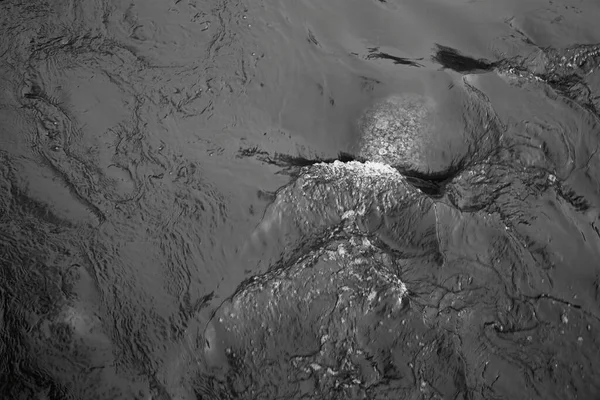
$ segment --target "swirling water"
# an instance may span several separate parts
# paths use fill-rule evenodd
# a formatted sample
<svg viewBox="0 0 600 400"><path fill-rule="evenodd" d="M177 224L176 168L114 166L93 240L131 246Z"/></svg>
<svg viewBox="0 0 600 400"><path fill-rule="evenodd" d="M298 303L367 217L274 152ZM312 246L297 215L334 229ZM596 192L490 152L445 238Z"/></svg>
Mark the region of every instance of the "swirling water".
<svg viewBox="0 0 600 400"><path fill-rule="evenodd" d="M0 317L0 398L14 399L423 398L598 398L600 351L599 188L600 32L596 27L600 12L596 1L313 1L51 1L0 1ZM341 152L389 159L372 139L365 148L361 114L388 98L415 94L435 105L429 124L434 134L407 147L425 146L426 155L409 153L392 188L382 180L332 180L317 173L338 163L289 169L280 155L310 159L333 159ZM394 184L417 194L424 205L395 209L399 193ZM428 180L423 168L409 169L415 159L440 175Z"/></svg>

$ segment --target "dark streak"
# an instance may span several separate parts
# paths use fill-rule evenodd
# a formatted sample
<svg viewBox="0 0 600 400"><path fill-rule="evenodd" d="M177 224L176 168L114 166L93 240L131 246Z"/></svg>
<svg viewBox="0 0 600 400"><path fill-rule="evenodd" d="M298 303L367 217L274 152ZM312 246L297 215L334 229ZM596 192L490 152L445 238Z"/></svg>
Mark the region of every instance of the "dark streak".
<svg viewBox="0 0 600 400"><path fill-rule="evenodd" d="M381 52L380 53L378 48L370 48L369 51L370 54L366 57L367 60L378 59L388 59L394 61L394 64L401 65L407 65L415 67L423 67L423 65L414 61L409 59L391 55L387 53ZM422 60L421 58L417 60Z"/></svg>
<svg viewBox="0 0 600 400"><path fill-rule="evenodd" d="M309 43L313 43L315 45L319 46L319 43L314 35L311 30L308 30L308 35L307 40Z"/></svg>
<svg viewBox="0 0 600 400"><path fill-rule="evenodd" d="M443 68L453 70L460 73L487 72L496 67L496 63L488 61L484 59L475 59L461 54L458 50L438 44L436 44L435 53L431 58L433 62L441 64Z"/></svg>
<svg viewBox="0 0 600 400"><path fill-rule="evenodd" d="M272 156L265 152L255 147L250 149L242 149L239 151L240 157L256 156L257 159L267 164L277 166L283 168L282 173L295 177L301 173L300 169L309 166L320 163L332 163L336 161L345 163L355 161L365 163L367 160L359 156L344 152L340 152L337 157L325 158L318 157L313 159L300 156L294 156L278 153ZM453 165L445 171L437 173L425 173L407 168L402 166L391 166L405 177L407 182L419 189L424 193L435 198L441 197L445 193L445 189L447 185L456 175L462 171L464 165Z"/></svg>
<svg viewBox="0 0 600 400"><path fill-rule="evenodd" d="M556 184L557 193L566 201L572 206L573 206L576 211L581 212L588 210L590 206L589 202L582 196L577 194L575 191L570 188L564 186L564 184Z"/></svg>

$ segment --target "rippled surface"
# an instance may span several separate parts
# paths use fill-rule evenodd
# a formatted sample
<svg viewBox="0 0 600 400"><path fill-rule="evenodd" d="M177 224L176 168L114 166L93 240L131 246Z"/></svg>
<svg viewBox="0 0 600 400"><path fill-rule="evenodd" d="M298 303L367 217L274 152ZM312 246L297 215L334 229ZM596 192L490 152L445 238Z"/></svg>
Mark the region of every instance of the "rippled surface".
<svg viewBox="0 0 600 400"><path fill-rule="evenodd" d="M0 397L17 399L434 398L486 398L594 399L599 397L600 329L599 210L600 54L599 7L595 2L483 1L264 1L28 2L0 1L0 333Z"/></svg>

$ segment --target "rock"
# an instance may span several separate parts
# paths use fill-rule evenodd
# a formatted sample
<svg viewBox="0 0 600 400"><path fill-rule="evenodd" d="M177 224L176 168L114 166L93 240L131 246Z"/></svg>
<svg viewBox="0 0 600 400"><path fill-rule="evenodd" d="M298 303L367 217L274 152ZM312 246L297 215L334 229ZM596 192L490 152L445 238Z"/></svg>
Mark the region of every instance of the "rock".
<svg viewBox="0 0 600 400"><path fill-rule="evenodd" d="M295 252L302 241L313 238L322 238L326 232L340 225L344 220L355 219L364 234L374 234L400 253L408 255L435 254L437 250L436 223L432 200L408 182L398 171L384 164L372 162L337 162L323 163L304 168L298 178L278 191L275 201L267 208L261 222L252 237L255 247L263 247L263 270L283 257L295 256Z"/></svg>
<svg viewBox="0 0 600 400"><path fill-rule="evenodd" d="M413 308L407 287L399 278L402 260L389 254L380 243L350 232L359 230L351 224L343 232L294 261L277 265L264 275L252 278L240 287L232 297L224 302L214 315L205 332L205 355L209 365L220 372L214 379L228 382L229 390L242 398L252 398L259 393L265 398L360 398L369 392L369 387L384 386L374 391L397 389L409 394L407 387L415 386L413 375L409 362L417 357L421 349L418 338L427 343L432 337L426 337L431 328L424 324L418 309ZM425 257L420 262L433 262Z"/></svg>

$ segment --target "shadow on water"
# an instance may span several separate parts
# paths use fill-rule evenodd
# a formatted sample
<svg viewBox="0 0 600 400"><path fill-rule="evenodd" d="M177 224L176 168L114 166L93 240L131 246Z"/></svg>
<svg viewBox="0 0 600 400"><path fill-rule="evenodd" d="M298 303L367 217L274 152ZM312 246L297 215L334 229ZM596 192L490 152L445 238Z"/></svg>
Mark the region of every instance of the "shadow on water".
<svg viewBox="0 0 600 400"><path fill-rule="evenodd" d="M345 163L353 161L364 162L368 161L363 157L358 156L345 152L340 152L338 156L334 158L322 158L310 159L305 157L282 154L269 155L256 149L241 149L239 153L241 157L255 156L264 163L277 166L282 169L277 173L282 173L294 178L297 178L303 167L308 167L315 164L324 163L332 163L337 161ZM443 197L445 186L465 168L461 165L451 166L448 170L434 173L426 173L403 166L396 166L392 165L391 167L397 170L410 184L419 189L424 193L435 198Z"/></svg>
<svg viewBox="0 0 600 400"><path fill-rule="evenodd" d="M379 51L379 48L368 48L369 53L366 59L370 60L373 59L384 59L391 60L397 65L405 65L415 67L423 67L423 65L414 60L406 58L391 55L387 53Z"/></svg>
<svg viewBox="0 0 600 400"><path fill-rule="evenodd" d="M491 71L495 68L496 64L483 59L476 59L463 55L457 50L447 46L436 44L435 53L431 56L431 60L439 64L444 68L449 69L461 73L483 73Z"/></svg>

